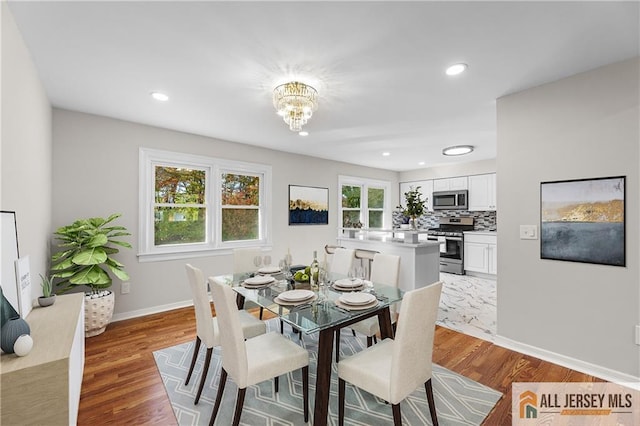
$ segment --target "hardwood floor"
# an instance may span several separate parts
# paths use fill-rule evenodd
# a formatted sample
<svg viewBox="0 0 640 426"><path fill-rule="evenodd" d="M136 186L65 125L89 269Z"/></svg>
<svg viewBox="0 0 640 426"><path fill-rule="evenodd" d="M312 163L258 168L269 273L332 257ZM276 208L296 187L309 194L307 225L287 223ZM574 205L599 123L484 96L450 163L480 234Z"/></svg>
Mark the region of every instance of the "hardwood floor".
<svg viewBox="0 0 640 426"><path fill-rule="evenodd" d="M78 420L78 425L113 424L137 424L176 425L175 419L152 355L153 351L195 339L195 318L193 308L185 308L110 324L104 334L86 339L84 373ZM486 385L505 394L482 425L511 425L511 382L551 381L602 381L597 378L503 348L488 342L441 327L437 327L434 348L433 361L442 366Z"/></svg>

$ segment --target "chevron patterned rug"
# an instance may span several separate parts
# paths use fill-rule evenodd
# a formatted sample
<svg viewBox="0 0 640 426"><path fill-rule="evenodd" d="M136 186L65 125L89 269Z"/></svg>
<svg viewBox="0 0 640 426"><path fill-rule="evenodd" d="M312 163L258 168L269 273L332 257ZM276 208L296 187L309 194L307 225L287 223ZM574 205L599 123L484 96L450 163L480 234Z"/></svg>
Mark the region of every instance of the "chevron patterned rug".
<svg viewBox="0 0 640 426"><path fill-rule="evenodd" d="M198 406L193 403L200 379L206 351L202 346L189 386L184 385L195 343L191 342L153 352L155 360L179 425L207 425L213 408L220 371L220 348L215 348L205 386ZM435 401L440 425L480 425L503 394L467 378L434 364L433 369L433 384ZM276 425L280 426L304 424L302 409L302 383L300 373L296 371L280 378L279 393L274 393L272 380L248 388L240 425ZM347 384L346 392L345 425L372 426L393 424L391 405L361 390ZM424 387L421 387L401 403L403 425L431 425ZM231 425L237 389L232 380L228 379L216 425ZM301 344L310 352L310 409L313 413L317 339L317 335L304 335ZM367 347L363 336L353 337L350 330L344 329L341 338L341 353L344 358ZM334 363L328 424L337 425L337 368ZM277 319L267 321L267 331L279 331L279 323ZM285 330L285 336L296 342L299 336Z"/></svg>

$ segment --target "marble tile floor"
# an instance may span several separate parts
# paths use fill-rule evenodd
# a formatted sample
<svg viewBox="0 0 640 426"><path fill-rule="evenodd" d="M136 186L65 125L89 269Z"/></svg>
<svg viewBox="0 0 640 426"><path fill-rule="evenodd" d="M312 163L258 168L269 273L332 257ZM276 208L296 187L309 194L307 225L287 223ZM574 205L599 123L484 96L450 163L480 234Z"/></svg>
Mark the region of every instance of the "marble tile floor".
<svg viewBox="0 0 640 426"><path fill-rule="evenodd" d="M443 287L437 324L466 334L486 340L493 341L496 334L497 311L496 304L496 281L467 275L458 275L440 272L440 278L443 282Z"/></svg>

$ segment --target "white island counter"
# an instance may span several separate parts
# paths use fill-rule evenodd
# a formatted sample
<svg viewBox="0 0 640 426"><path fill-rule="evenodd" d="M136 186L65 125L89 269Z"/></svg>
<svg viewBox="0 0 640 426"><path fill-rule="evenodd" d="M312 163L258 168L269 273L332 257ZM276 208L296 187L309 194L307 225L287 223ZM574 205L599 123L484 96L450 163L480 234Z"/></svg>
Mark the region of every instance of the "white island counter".
<svg viewBox="0 0 640 426"><path fill-rule="evenodd" d="M428 231L424 230L415 231L402 229L372 229L340 228L341 234L337 238L337 244L347 248L375 251L386 254L397 255L401 257L399 283L400 289L407 291L426 286L439 280L440 243L436 241L419 241L418 236Z"/></svg>

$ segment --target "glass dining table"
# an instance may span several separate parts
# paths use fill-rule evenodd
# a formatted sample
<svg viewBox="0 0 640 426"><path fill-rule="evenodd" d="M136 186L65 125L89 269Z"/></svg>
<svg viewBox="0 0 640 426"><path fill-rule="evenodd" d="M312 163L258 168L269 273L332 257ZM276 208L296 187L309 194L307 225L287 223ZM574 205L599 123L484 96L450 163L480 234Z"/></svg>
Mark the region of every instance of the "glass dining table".
<svg viewBox="0 0 640 426"><path fill-rule="evenodd" d="M237 294L237 305L243 309L245 302L251 302L271 312L299 332L306 334L319 333L318 342L314 416L313 424L317 426L326 425L328 412L334 339L336 331L367 318L377 315L382 339L393 336L393 332L389 308L391 304L401 301L404 292L395 287L365 281L363 291L372 294L378 302L364 310L360 307L351 309L348 305L341 303L340 297L344 292L336 290L332 285L321 286L320 290L314 292L315 300L302 302L296 305L283 302L278 296L286 291L297 289L309 289L309 284L290 282L281 274L274 275L275 281L263 287L255 288L243 286L244 280L251 276L245 273L215 277L217 280L233 287ZM333 280L346 278L332 273Z"/></svg>

